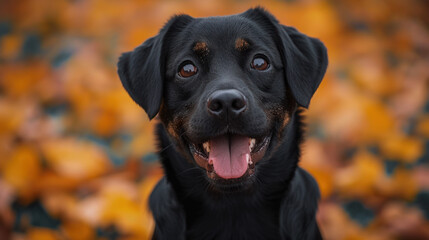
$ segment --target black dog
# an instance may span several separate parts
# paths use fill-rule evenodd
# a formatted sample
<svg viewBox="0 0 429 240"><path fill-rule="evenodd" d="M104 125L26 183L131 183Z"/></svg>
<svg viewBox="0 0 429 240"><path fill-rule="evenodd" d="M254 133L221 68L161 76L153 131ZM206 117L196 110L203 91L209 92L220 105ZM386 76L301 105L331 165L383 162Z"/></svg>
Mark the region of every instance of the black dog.
<svg viewBox="0 0 429 240"><path fill-rule="evenodd" d="M327 67L327 50L320 41L302 34L293 28L281 25L272 15L259 7L237 15L195 19L186 15L175 16L164 26L158 35L148 40L131 52L123 53L118 64L118 72L123 85L133 100L143 108L151 119L158 113L161 121L157 128L160 153L166 176L157 185L150 198L150 206L156 222L153 239L321 239L315 216L319 194L317 183L309 174L297 166L300 154L299 146L302 140L302 126L299 106L307 108L311 98L321 82Z"/></svg>

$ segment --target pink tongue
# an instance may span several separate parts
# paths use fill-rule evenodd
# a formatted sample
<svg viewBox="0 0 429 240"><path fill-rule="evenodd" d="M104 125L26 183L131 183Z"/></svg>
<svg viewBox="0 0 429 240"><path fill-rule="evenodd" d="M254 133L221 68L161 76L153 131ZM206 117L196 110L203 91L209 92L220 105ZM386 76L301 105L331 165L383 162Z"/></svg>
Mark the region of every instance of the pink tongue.
<svg viewBox="0 0 429 240"><path fill-rule="evenodd" d="M251 159L250 158L249 143L249 138L243 136L233 135L229 137L227 136L221 136L210 140L210 146L209 161L212 161L214 169L217 175L225 179L238 178L244 175L248 167L248 163L247 158Z"/></svg>

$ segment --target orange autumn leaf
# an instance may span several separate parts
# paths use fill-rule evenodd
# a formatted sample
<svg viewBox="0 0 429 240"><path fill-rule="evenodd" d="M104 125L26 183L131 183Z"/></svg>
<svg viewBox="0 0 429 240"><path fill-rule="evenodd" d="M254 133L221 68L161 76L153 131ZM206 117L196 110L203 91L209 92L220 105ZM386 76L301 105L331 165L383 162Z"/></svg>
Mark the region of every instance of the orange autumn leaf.
<svg viewBox="0 0 429 240"><path fill-rule="evenodd" d="M5 98L1 99L0 97L0 134L8 135L17 133L19 128L22 126L25 120L25 112L22 108L25 103L25 102L21 103L17 103L16 101L9 100Z"/></svg>
<svg viewBox="0 0 429 240"><path fill-rule="evenodd" d="M49 75L50 71L49 65L45 61L37 61L28 63L10 64L4 69L0 73L0 85L6 90L7 94L13 97L20 97L24 98L32 95L32 93L36 90L35 85L41 81Z"/></svg>
<svg viewBox="0 0 429 240"><path fill-rule="evenodd" d="M105 207L106 199L105 199L100 196L96 195L97 196L91 196L83 199L79 201L75 207L71 209L71 215L70 215L72 219L76 219L79 221L83 221L88 223L93 227L97 226L101 226L101 217L103 213L103 211Z"/></svg>
<svg viewBox="0 0 429 240"><path fill-rule="evenodd" d="M334 178L332 172L326 169L311 168L306 168L306 170L314 177L317 182L320 191L321 197L322 199L326 198L330 196L334 190L334 186L333 181Z"/></svg>
<svg viewBox="0 0 429 240"><path fill-rule="evenodd" d="M358 224L352 222L344 210L338 206L334 204L328 203L321 203L317 215L317 220L321 228L321 232L325 239L340 240L345 239L351 235L355 235L357 233L362 231Z"/></svg>
<svg viewBox="0 0 429 240"><path fill-rule="evenodd" d="M93 143L87 141L70 138L65 139L51 140L45 141L42 145L42 151L46 159L47 165L57 172L65 176L80 179L95 177L107 172L111 166L107 156L102 149Z"/></svg>
<svg viewBox="0 0 429 240"><path fill-rule="evenodd" d="M44 192L57 191L69 191L74 189L84 182L85 179L77 178L74 176L70 175L63 175L62 172L58 172L50 170L46 170L40 176L37 182L35 185L42 193Z"/></svg>
<svg viewBox="0 0 429 240"><path fill-rule="evenodd" d="M380 148L383 155L390 159L400 160L406 163L412 163L416 161L423 153L424 149L423 142L419 139L415 137L411 137L397 134L393 134L385 138L385 140L380 143Z"/></svg>
<svg viewBox="0 0 429 240"><path fill-rule="evenodd" d="M365 125L362 125L362 129L364 132L362 141L363 140L367 142L376 141L383 141L386 135L390 133L395 129L394 127L395 121L392 115L385 107L381 102L367 102L364 106L365 121Z"/></svg>
<svg viewBox="0 0 429 240"><path fill-rule="evenodd" d="M377 182L382 178L384 174L384 170L380 159L373 155L369 153L364 151L360 151L354 156L350 165L340 170L336 173L334 182L338 191L342 195L353 197L362 197L374 195L376 189L375 187Z"/></svg>
<svg viewBox="0 0 429 240"><path fill-rule="evenodd" d="M402 168L397 168L394 172L390 177L383 178L377 183L377 187L378 193L382 194L388 197L403 199L409 200L409 201L413 200L416 195L418 191L417 180L413 177L412 173Z"/></svg>
<svg viewBox="0 0 429 240"><path fill-rule="evenodd" d="M322 200L330 196L334 190L334 185L333 183L334 177L333 173L334 169L328 164L327 164L330 159L328 159L328 155L326 152L326 146L324 146L322 142L315 139L310 138L305 141L303 145L302 156L299 165L313 176L317 183L318 184Z"/></svg>
<svg viewBox="0 0 429 240"><path fill-rule="evenodd" d="M70 193L59 191L54 191L45 193L41 196L41 200L44 206L51 216L58 218L64 217L68 220L71 219L75 219L75 211L77 211L77 205L79 200L75 196Z"/></svg>
<svg viewBox="0 0 429 240"><path fill-rule="evenodd" d="M119 230L124 233L133 234L140 236L144 236L148 234L144 227L147 223L139 204L139 199L138 190L136 186L127 181L117 181L113 182L107 183L100 193L100 196L104 201L100 218L100 224L103 226L107 226L113 224L118 227Z"/></svg>
<svg viewBox="0 0 429 240"><path fill-rule="evenodd" d="M0 41L0 57L2 58L9 59L14 57L17 56L23 41L22 36L15 34L9 34L11 35L4 36Z"/></svg>
<svg viewBox="0 0 429 240"><path fill-rule="evenodd" d="M150 238L153 232L155 225L155 223L151 213L148 206L149 197L153 189L161 178L162 178L162 175L158 174L153 174L149 176L145 179L145 180L141 182L139 186L140 206L140 210L142 214L144 220L144 224L141 226L145 229L144 235L146 239Z"/></svg>
<svg viewBox="0 0 429 240"><path fill-rule="evenodd" d="M41 228L33 228L29 230L27 234L28 238L28 240L62 240L62 239L58 233L54 230L53 229Z"/></svg>
<svg viewBox="0 0 429 240"><path fill-rule="evenodd" d="M33 146L22 144L24 145L16 146L16 147L9 158L5 162L1 169L2 178L16 189L20 195L31 195L35 189L33 187L39 176L41 172L41 168L39 156L37 151Z"/></svg>
<svg viewBox="0 0 429 240"><path fill-rule="evenodd" d="M133 140L131 141L130 146L130 155L133 156L137 156L135 157L141 156L144 154L155 151L155 138L154 134L153 136L155 123L151 122L150 124L147 124L140 129L139 130L134 136L135 136Z"/></svg>
<svg viewBox="0 0 429 240"><path fill-rule="evenodd" d="M351 74L351 78L356 82L357 87L374 94L377 94L381 96L385 96L389 94L394 93L398 88L397 83L392 80L392 76L390 76L390 69L387 68L383 56L380 50L378 54L371 53L361 57L354 60L350 70ZM374 47L377 49L379 46ZM363 68L366 71L362 71Z"/></svg>
<svg viewBox="0 0 429 240"><path fill-rule="evenodd" d="M427 114L420 117L417 125L417 129L416 131L420 134L428 139L429 139L429 114Z"/></svg>
<svg viewBox="0 0 429 240"><path fill-rule="evenodd" d="M80 221L66 221L61 227L63 232L67 239L72 240L91 240L96 239L96 233L92 226L87 223Z"/></svg>

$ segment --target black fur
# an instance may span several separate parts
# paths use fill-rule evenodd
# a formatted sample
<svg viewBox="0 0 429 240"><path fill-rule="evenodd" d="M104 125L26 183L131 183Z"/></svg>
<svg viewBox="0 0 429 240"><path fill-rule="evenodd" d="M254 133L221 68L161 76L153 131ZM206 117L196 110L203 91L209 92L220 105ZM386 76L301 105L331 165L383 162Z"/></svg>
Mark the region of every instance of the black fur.
<svg viewBox="0 0 429 240"><path fill-rule="evenodd" d="M125 88L136 103L143 108L151 119L159 112L161 122L157 127L156 133L158 137L161 160L166 175L156 186L150 198L150 205L156 224L153 239L322 239L315 218L319 193L317 184L311 176L298 166L303 132L299 106L308 107L310 100L320 83L327 67L327 51L320 41L300 33L293 28L280 25L272 15L260 8L255 8L238 15L210 18L195 19L183 14L170 19L158 35L148 40L131 52L122 55L118 64L118 73ZM234 134L258 138L270 135L270 141L264 156L256 165L254 174L231 180L209 179L206 169L197 165L189 146L204 142L211 138L224 134ZM235 118L218 119L208 114L206 108L208 96L214 91L223 89L237 89L245 96L248 106L247 110ZM248 66L251 59L261 54L269 59L270 67L265 71L256 71ZM184 61L193 62L198 69L197 74L186 79L176 74ZM234 43L237 38L244 38L250 45L240 50ZM208 47L207 51L199 52L194 49L196 42L204 42Z"/></svg>

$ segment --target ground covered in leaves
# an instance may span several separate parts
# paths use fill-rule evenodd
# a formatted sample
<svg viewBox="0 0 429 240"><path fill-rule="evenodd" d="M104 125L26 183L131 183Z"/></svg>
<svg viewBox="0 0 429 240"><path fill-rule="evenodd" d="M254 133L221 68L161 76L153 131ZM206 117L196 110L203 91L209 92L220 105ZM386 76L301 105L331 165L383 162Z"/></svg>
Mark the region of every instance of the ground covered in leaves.
<svg viewBox="0 0 429 240"><path fill-rule="evenodd" d="M425 0L351 1L323 1L313 0L265 1L261 3L246 0L226 1L183 0L179 1L59 0L0 0L0 239L61 240L112 239L125 240L149 238L154 225L146 202L152 188L162 174L154 148L153 125L122 88L116 73L116 61L121 52L129 51L157 32L172 14L185 13L198 17L239 13L256 4L264 6L284 24L295 26L304 33L320 38L328 48L330 63L327 74L306 115L308 135L304 145L301 166L311 172L318 181L322 194L318 219L325 239L381 240L394 239L429 239L429 8Z"/></svg>

